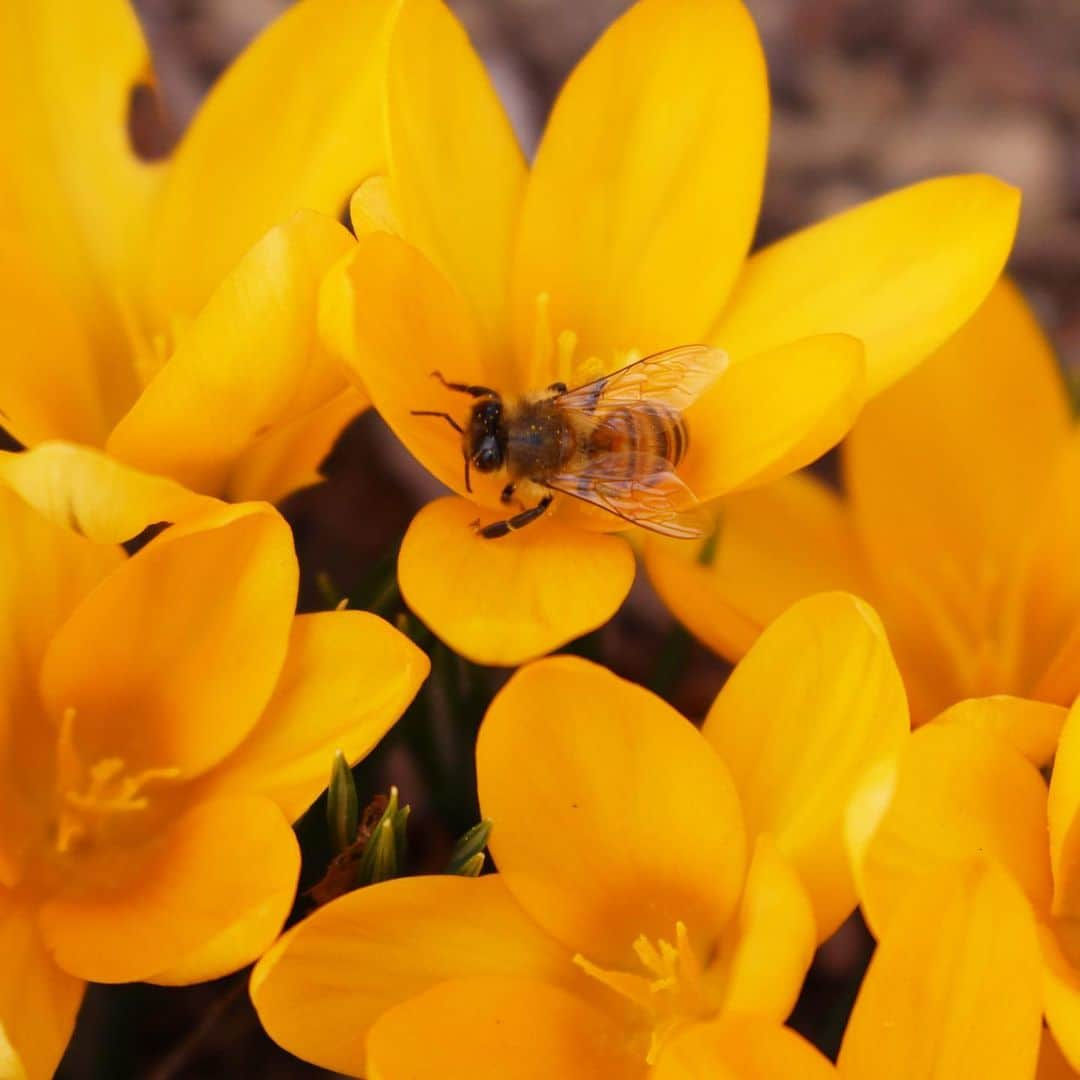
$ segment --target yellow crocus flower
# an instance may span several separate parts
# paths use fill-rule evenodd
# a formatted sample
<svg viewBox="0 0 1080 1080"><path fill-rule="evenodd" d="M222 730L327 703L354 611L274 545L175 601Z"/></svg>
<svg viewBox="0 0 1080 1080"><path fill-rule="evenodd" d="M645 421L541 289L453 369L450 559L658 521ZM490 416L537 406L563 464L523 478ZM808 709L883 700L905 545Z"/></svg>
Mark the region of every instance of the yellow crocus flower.
<svg viewBox="0 0 1080 1080"><path fill-rule="evenodd" d="M500 497L506 474L474 475L471 494L464 483L461 437L448 424L412 410L445 411L462 423L470 403L430 377L435 368L452 381L488 386L510 397L558 383L581 384L653 352L692 343L711 343L729 354L728 370L689 411L690 448L680 473L699 498L707 499L780 476L812 460L844 434L864 400L902 376L968 319L1001 271L1015 228L1019 193L988 176L949 177L918 184L832 218L748 257L761 196L769 128L765 64L753 23L739 0L642 0L614 22L573 72L558 98L532 166L527 167L484 69L460 27L439 0L404 0L390 35L386 95L388 171L361 186L351 206L359 246L326 281L321 314L325 333L398 437L426 468L461 497L436 500L419 513L405 538L399 565L400 586L410 606L457 651L480 662L514 664L544 653L604 622L623 601L635 572L629 546L605 531L627 527L618 519L559 496L542 522L502 540L486 543L470 526L508 516Z"/></svg>
<svg viewBox="0 0 1080 1080"><path fill-rule="evenodd" d="M938 1075L1032 1077L1043 1013L1059 1049L1074 1069L1080 1069L1080 846L1080 706L1074 705L1065 718L1049 784L1023 750L1004 736L1016 725L1001 722L1001 699L975 699L916 731L901 749L868 771L848 809L847 835L860 901L869 925L882 942L896 942L874 962L882 967L866 1008L877 1017L845 1053L852 1063L869 1061L888 1039L887 1018L919 1017L940 1032L941 1052L956 1069ZM946 874L968 879L962 890L993 888L999 900L976 919L956 920L948 916L937 882ZM966 986L967 1012L938 1011L940 997L961 983ZM920 1001L913 1000L909 986L921 964L937 972L931 987ZM994 1018L984 1046L967 1037L980 1018ZM1014 701L1008 708L1040 711L1053 707ZM1043 1048L1043 1067L1047 1070L1058 1051ZM880 1073L886 1077L931 1074L899 1071Z"/></svg>
<svg viewBox="0 0 1080 1080"><path fill-rule="evenodd" d="M890 755L907 737L908 721L902 685L875 614L856 598L840 593L807 598L769 627L721 692L700 732L658 697L584 660L564 656L538 661L517 672L489 707L476 746L481 812L493 822L490 847L499 874L472 879L445 876L403 878L359 890L329 904L288 932L262 959L251 977L252 999L269 1034L290 1051L332 1070L384 1080L423 1077L679 1078L705 1060L769 1059L814 1067L815 1053L779 1026L794 1004L814 949L852 911L855 896L842 836L842 811L866 767Z"/></svg>
<svg viewBox="0 0 1080 1080"><path fill-rule="evenodd" d="M318 286L325 272L354 243L339 219L355 186L383 162L378 81L390 2L318 0L295 5L264 33L218 81L170 159L148 164L137 157L128 135L129 109L135 88L152 82L151 62L135 16L127 0L5 0L0 11L0 319L6 349L0 369L0 424L25 445L60 439L106 448L115 458L229 499L278 498L315 477L315 469L344 424L364 406L312 333Z"/></svg>
<svg viewBox="0 0 1080 1080"><path fill-rule="evenodd" d="M1080 690L1080 441L1053 351L1016 286L1003 279L971 321L929 361L867 407L843 448L844 496L806 474L719 503L716 540L707 553L698 545L650 544L645 558L652 579L670 609L706 644L732 660L741 655L764 625L797 597L828 588L847 588L870 600L882 615L903 674L916 724L965 698L1008 693L1068 706Z"/></svg>
<svg viewBox="0 0 1080 1080"><path fill-rule="evenodd" d="M366 613L339 612L294 616L298 571L288 525L268 504L225 505L168 481L135 472L94 452L54 446L8 457L0 487L0 999L0 1075L40 1080L51 1076L69 1038L86 982L193 983L217 977L248 964L276 937L293 903L301 856L290 825L321 791L336 747L354 761L368 752L407 706L429 670L426 656L389 625ZM129 558L116 542L150 522L183 517ZM68 492L38 482L48 466L65 475ZM27 478L40 513L17 493Z"/></svg>

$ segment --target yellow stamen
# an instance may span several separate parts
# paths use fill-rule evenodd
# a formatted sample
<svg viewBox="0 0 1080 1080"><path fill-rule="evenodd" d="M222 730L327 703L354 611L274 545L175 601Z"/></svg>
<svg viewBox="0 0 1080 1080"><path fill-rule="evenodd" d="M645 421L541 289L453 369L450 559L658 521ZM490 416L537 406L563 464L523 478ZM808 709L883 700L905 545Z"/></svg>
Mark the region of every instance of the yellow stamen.
<svg viewBox="0 0 1080 1080"><path fill-rule="evenodd" d="M675 945L661 938L656 945L643 935L634 940L633 949L646 975L598 967L578 953L572 961L590 976L633 1003L647 1014L652 1030L646 1061L650 1066L655 1063L664 1044L678 1028L688 1021L708 1018L718 1010L718 1000L704 977L704 971L691 945L685 925L681 921L676 924Z"/></svg>
<svg viewBox="0 0 1080 1080"><path fill-rule="evenodd" d="M78 841L84 840L110 816L144 811L150 803L143 790L152 781L177 779L180 769L168 767L145 769L131 775L127 775L125 759L117 757L103 758L86 769L80 758L73 739L75 710L70 708L63 713L57 743L57 788L58 815L55 848L61 854L67 854Z"/></svg>

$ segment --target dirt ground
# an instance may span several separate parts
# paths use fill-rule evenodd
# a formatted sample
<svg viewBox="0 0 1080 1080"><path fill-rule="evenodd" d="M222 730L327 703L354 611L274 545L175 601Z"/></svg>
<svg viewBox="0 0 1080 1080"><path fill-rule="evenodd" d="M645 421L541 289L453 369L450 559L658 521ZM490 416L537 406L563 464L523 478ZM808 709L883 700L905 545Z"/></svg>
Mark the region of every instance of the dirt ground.
<svg viewBox="0 0 1080 1080"><path fill-rule="evenodd" d="M761 244L871 196L934 174L978 170L993 173L1024 189L1024 211L1011 269L1045 320L1072 385L1080 390L1080 20L1073 0L747 0L765 41L774 97L771 157L758 240ZM279 1052L261 1033L246 1001L241 977L179 992L139 986L90 992L61 1075L68 1080L260 1075L263 1079L325 1075ZM316 573L325 573L349 591L374 561L393 549L412 513L435 489L370 415L346 432L327 465L328 483L291 499L286 509L295 526L305 574L304 603L317 606ZM555 94L569 69L609 20L627 5L621 0L451 0L489 65L526 148L533 149ZM175 138L222 67L287 4L282 0L134 0L153 50L170 129L161 142ZM725 675L724 665L671 633L671 622L645 587L639 587L622 613L587 646L623 675L656 683L656 654L677 662L669 688L675 702L690 716L701 715ZM833 1052L870 946L861 924L853 920L821 951L795 1016L796 1026ZM418 780L411 785L418 852L443 849L450 836L431 792ZM383 756L367 775L375 786L394 780L408 791L414 767L405 741Z"/></svg>

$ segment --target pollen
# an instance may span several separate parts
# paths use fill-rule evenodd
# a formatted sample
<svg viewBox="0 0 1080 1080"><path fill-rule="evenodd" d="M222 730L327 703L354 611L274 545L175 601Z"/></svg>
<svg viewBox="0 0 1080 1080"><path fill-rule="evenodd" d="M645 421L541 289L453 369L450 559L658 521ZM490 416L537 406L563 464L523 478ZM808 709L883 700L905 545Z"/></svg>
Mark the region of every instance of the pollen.
<svg viewBox="0 0 1080 1080"><path fill-rule="evenodd" d="M633 972L602 968L580 954L575 955L572 961L587 974L637 1006L649 1019L651 1034L645 1062L654 1065L664 1045L679 1028L688 1022L706 1019L716 1014L720 1008L717 995L690 942L686 926L680 920L675 927L675 944L660 938L655 944L642 934L634 941L633 949L642 970Z"/></svg>
<svg viewBox="0 0 1080 1080"><path fill-rule="evenodd" d="M181 770L174 768L151 768L129 773L124 759L117 757L103 758L86 768L76 748L73 737L75 710L68 708L63 715L57 742L57 814L55 848L58 853L66 854L96 837L105 821L117 815L130 815L146 810L150 802L144 790L150 783L177 779Z"/></svg>

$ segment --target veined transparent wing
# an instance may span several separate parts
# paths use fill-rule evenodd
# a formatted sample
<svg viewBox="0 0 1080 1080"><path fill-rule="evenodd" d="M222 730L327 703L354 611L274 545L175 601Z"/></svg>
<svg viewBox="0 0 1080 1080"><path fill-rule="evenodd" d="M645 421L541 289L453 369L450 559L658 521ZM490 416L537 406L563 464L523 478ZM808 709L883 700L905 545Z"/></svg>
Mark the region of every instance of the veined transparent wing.
<svg viewBox="0 0 1080 1080"><path fill-rule="evenodd" d="M582 386L570 389L554 398L559 407L589 413L601 408L619 408L654 402L680 412L688 408L728 366L728 356L723 350L703 345L687 345L659 352Z"/></svg>
<svg viewBox="0 0 1080 1080"><path fill-rule="evenodd" d="M673 470L670 462L655 455L629 452L611 454L580 461L580 466L544 480L545 485L555 491L578 499L607 511L633 524L670 537L689 539L705 536L711 527L695 496Z"/></svg>

